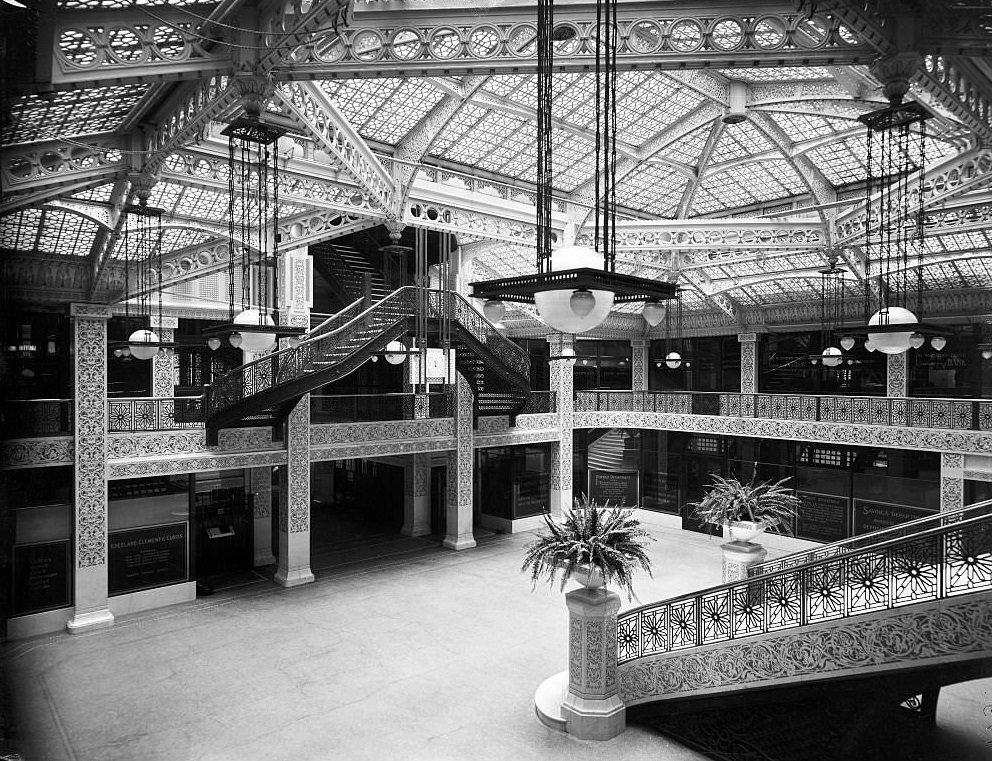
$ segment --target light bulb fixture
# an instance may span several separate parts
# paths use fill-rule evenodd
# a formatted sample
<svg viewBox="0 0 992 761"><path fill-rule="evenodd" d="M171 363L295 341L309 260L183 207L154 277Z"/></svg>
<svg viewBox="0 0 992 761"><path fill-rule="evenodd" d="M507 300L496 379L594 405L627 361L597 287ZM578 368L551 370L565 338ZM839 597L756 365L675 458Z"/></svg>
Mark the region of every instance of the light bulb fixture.
<svg viewBox="0 0 992 761"><path fill-rule="evenodd" d="M484 303L483 312L487 320L494 324L500 323L505 313L505 303L498 299L489 299Z"/></svg>
<svg viewBox="0 0 992 761"><path fill-rule="evenodd" d="M818 364L820 360L816 357L811 357L810 360L811 365L815 365L814 366Z"/></svg>
<svg viewBox="0 0 992 761"><path fill-rule="evenodd" d="M221 341L217 336L212 336L207 339L207 345L212 351L216 351L221 345Z"/></svg>
<svg viewBox="0 0 992 761"><path fill-rule="evenodd" d="M666 354L665 361L665 365L670 369L678 369L682 364L682 358L678 351L671 351Z"/></svg>
<svg viewBox="0 0 992 761"><path fill-rule="evenodd" d="M114 349L113 353L114 357L119 358L122 356L122 349L120 348L116 348L118 349Z"/></svg>
<svg viewBox="0 0 992 761"><path fill-rule="evenodd" d="M148 329L140 329L133 332L128 339L128 345L131 355L140 360L150 360L158 353L159 349L158 343L160 338L152 331Z"/></svg>
<svg viewBox="0 0 992 761"><path fill-rule="evenodd" d="M126 346L125 346L120 349L122 357L129 357L131 356L131 352L130 347Z"/></svg>
<svg viewBox="0 0 992 761"><path fill-rule="evenodd" d="M371 357L371 361L374 363L378 362L379 358L378 355L374 355Z"/></svg>
<svg viewBox="0 0 992 761"><path fill-rule="evenodd" d="M914 349L920 349L924 344L926 339L923 335L917 332L915 332L910 336L909 341L910 347Z"/></svg>
<svg viewBox="0 0 992 761"><path fill-rule="evenodd" d="M569 305L572 312L580 318L584 318L592 312L596 304L595 296L586 288L581 288L573 292L569 300Z"/></svg>
<svg viewBox="0 0 992 761"><path fill-rule="evenodd" d="M826 367L836 367L842 364L843 359L841 350L835 347L826 347L821 353L821 358L822 364Z"/></svg>
<svg viewBox="0 0 992 761"><path fill-rule="evenodd" d="M657 300L648 300L642 309L642 316L650 327L655 327L661 323L665 316L666 312L666 307Z"/></svg>
<svg viewBox="0 0 992 761"><path fill-rule="evenodd" d="M981 355L984 360L992 359L992 349L984 349L981 351Z"/></svg>
<svg viewBox="0 0 992 761"><path fill-rule="evenodd" d="M402 342L395 340L388 343L385 348L385 358L388 363L392 365L397 365L401 364L406 360L407 354L407 348Z"/></svg>
<svg viewBox="0 0 992 761"><path fill-rule="evenodd" d="M298 347L302 341L300 337L295 335L288 338L288 343L289 347L294 348Z"/></svg>
<svg viewBox="0 0 992 761"><path fill-rule="evenodd" d="M840 347L845 351L849 351L853 349L855 345L856 341L853 336L843 336L840 340Z"/></svg>
<svg viewBox="0 0 992 761"><path fill-rule="evenodd" d="M945 348L947 341L943 336L934 336L930 339L930 343L933 349L939 352Z"/></svg>
<svg viewBox="0 0 992 761"><path fill-rule="evenodd" d="M876 347L869 337L864 343L864 347L868 352L872 352L876 351Z"/></svg>
<svg viewBox="0 0 992 761"><path fill-rule="evenodd" d="M242 333L236 332L229 335L228 340L231 346L235 348L241 348L243 341Z"/></svg>

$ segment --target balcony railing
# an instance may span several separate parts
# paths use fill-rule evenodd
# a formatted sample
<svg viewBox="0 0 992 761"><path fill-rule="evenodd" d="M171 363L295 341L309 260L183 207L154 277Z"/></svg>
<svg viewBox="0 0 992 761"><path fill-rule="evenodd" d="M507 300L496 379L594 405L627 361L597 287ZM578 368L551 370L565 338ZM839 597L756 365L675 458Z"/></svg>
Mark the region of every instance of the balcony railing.
<svg viewBox="0 0 992 761"><path fill-rule="evenodd" d="M526 405L520 414L530 414L553 413L557 411L557 403L555 391L532 391L529 395Z"/></svg>
<svg viewBox="0 0 992 761"><path fill-rule="evenodd" d="M114 398L107 401L108 432L136 432L189 429L203 427L204 421L203 396L191 397Z"/></svg>
<svg viewBox="0 0 992 761"><path fill-rule="evenodd" d="M310 395L311 424L331 423L385 421L453 417L453 408L450 395L441 391L425 394L404 393L356 395Z"/></svg>
<svg viewBox="0 0 992 761"><path fill-rule="evenodd" d="M66 435L73 434L73 399L33 399L31 400L6 400L0 407L0 428L4 439Z"/></svg>
<svg viewBox="0 0 992 761"><path fill-rule="evenodd" d="M730 641L973 592L992 590L992 520L985 514L934 527L794 568L779 570L634 609L618 617L618 659L621 663L645 656L691 648L712 643Z"/></svg>
<svg viewBox="0 0 992 761"><path fill-rule="evenodd" d="M716 392L587 391L576 392L575 411L617 411L664 412L721 416L832 422L925 428L992 431L992 400L826 396L799 394L747 394Z"/></svg>

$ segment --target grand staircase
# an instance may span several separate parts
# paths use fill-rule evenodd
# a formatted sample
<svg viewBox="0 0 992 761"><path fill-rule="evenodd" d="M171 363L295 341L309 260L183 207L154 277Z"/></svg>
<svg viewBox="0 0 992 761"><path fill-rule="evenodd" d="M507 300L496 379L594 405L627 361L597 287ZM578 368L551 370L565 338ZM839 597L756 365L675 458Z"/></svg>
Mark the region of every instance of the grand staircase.
<svg viewBox="0 0 992 761"><path fill-rule="evenodd" d="M349 245L331 241L311 246L310 251L316 269L336 293L343 303L350 303L358 299L369 297L370 302L377 302L387 297L390 292L380 271L373 267L363 253Z"/></svg>
<svg viewBox="0 0 992 761"><path fill-rule="evenodd" d="M798 759L811 736L798 735L788 742L782 733L798 720L823 730L824 710L831 706L863 706L894 726L900 704L932 713L941 686L992 675L992 501L774 561L745 579L631 610L617 618L617 683L630 720L652 726L716 758ZM837 744L808 758L862 758L860 754L835 755ZM764 728L748 729L747 716L764 721Z"/></svg>
<svg viewBox="0 0 992 761"><path fill-rule="evenodd" d="M530 392L528 354L501 334L459 294L440 291L423 292L410 285L399 289L366 309L361 298L313 329L297 347L280 350L239 367L215 381L208 389L205 399L207 444L216 445L221 428L248 425L272 425L277 435L286 416L302 396L352 372L394 340L413 330L418 300L425 296L429 335L439 336L444 316L450 317L450 343L455 352L457 371L465 377L473 390L474 415L508 415L512 422L525 406Z"/></svg>

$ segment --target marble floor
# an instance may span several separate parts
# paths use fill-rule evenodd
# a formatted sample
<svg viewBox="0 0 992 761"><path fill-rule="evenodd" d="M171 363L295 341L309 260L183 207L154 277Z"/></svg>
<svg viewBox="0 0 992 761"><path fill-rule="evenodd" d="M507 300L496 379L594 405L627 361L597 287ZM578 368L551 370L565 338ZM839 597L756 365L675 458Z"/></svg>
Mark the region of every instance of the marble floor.
<svg viewBox="0 0 992 761"><path fill-rule="evenodd" d="M191 603L120 618L113 628L76 635L62 633L9 643L0 652L10 738L26 761L208 761L438 760L619 759L626 761L702 759L700 755L648 729L633 726L609 742L580 741L544 727L535 719L532 697L540 681L566 666L566 609L558 589L535 588L518 568L530 534L482 536L476 549L455 554L428 538L380 537L363 548L353 543L315 555L316 583L284 591L257 574ZM720 582L719 540L654 526L654 579L643 577L634 586L644 603ZM986 713L992 711L992 679L945 689L937 718L942 730L965 738L964 746L986 751L992 738ZM973 761L967 753L955 761Z"/></svg>

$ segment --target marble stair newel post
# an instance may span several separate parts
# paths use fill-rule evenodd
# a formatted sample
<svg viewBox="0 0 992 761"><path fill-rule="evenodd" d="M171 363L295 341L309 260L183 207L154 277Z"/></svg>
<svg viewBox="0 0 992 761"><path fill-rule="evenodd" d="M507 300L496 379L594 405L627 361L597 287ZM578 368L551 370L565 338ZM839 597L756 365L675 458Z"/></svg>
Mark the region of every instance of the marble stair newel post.
<svg viewBox="0 0 992 761"><path fill-rule="evenodd" d="M750 542L732 541L721 545L723 558L722 575L722 584L745 579L749 576L748 569L753 566L764 562L767 556L767 552L762 545Z"/></svg>
<svg viewBox="0 0 992 761"><path fill-rule="evenodd" d="M67 630L72 633L112 625L115 619L109 609L108 588L108 516L106 400L107 392L107 325L110 315L106 307L84 304L72 304L70 310L73 329L75 373L74 406L74 424L75 561L73 582L74 588L74 608L72 616L67 622Z"/></svg>
<svg viewBox="0 0 992 761"><path fill-rule="evenodd" d="M421 536L430 534L430 469L431 455L426 453L408 455L404 470L404 521L400 533L407 536Z"/></svg>
<svg viewBox="0 0 992 761"><path fill-rule="evenodd" d="M558 442L552 443L551 481L548 507L553 517L560 519L563 509L572 507L573 484L572 480L573 420L574 416L573 369L574 361L569 359L556 359L550 361L550 390L555 393L558 418ZM548 336L550 356L561 357L574 350L574 335L555 333Z"/></svg>
<svg viewBox="0 0 992 761"><path fill-rule="evenodd" d="M303 395L288 416L286 422L287 463L283 488L278 508L278 530L279 552L277 569L274 579L280 586L291 587L315 581L310 565L311 556L310 537L310 393ZM306 249L298 249L282 255L280 262L281 271L280 292L280 324L309 328L312 299L312 261ZM287 339L282 339L283 348L288 345Z"/></svg>
<svg viewBox="0 0 992 761"><path fill-rule="evenodd" d="M621 602L618 594L604 588L583 588L566 593L566 602L569 612L569 652L568 687L562 706L562 713L568 734L585 740L608 740L622 733L626 726L625 706L619 695L617 679L617 615Z"/></svg>
<svg viewBox="0 0 992 761"><path fill-rule="evenodd" d="M455 392L455 449L448 452L447 475L446 534L442 545L455 551L476 547L473 528L473 474L475 453L473 435L473 399L470 386L461 374L457 372Z"/></svg>
<svg viewBox="0 0 992 761"><path fill-rule="evenodd" d="M252 495L253 523L253 566L257 567L271 564L277 561L272 551L272 523L271 518L272 496L272 475L270 466L250 468L250 486Z"/></svg>

